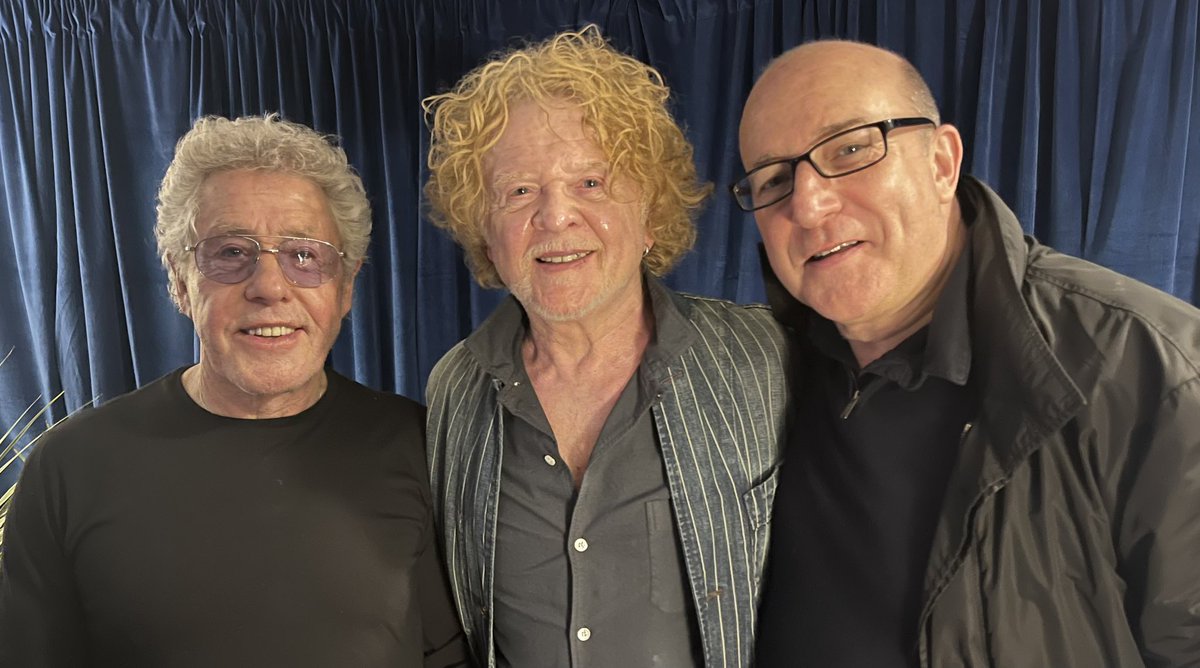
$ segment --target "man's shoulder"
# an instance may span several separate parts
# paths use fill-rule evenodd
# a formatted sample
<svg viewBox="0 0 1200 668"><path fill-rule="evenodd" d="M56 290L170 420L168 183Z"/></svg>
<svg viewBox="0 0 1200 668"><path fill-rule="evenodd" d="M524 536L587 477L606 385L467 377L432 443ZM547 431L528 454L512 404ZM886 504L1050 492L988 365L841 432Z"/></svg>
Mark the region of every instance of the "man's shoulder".
<svg viewBox="0 0 1200 668"><path fill-rule="evenodd" d="M179 424L179 405L176 393L183 393L182 386L176 388L182 368L101 404L83 407L44 432L38 439L35 448L41 458L82 461L81 456L110 456L111 446L135 447L144 442L143 433L153 430L158 423Z"/></svg>
<svg viewBox="0 0 1200 668"><path fill-rule="evenodd" d="M423 405L403 396L371 388L339 374L329 371L330 389L337 393L331 397L332 401L328 408L305 412L304 426L312 430L329 430L333 433L353 434L355 444L350 448L362 454L378 450L390 453L424 451L418 446L424 442L425 409ZM400 448L392 448L396 444L401 444Z"/></svg>
<svg viewBox="0 0 1200 668"><path fill-rule="evenodd" d="M726 314L734 317L762 318L760 317L772 318L771 308L767 305L762 303L737 303L727 299L694 294L686 292L675 292L679 297L696 308L701 308L715 313Z"/></svg>
<svg viewBox="0 0 1200 668"><path fill-rule="evenodd" d="M769 343L773 345L782 345L785 339L785 330L774 316L769 306L762 304L738 304L727 300L684 293L677 293L686 305L685 316L701 333L714 333L728 336L753 338L761 343Z"/></svg>
<svg viewBox="0 0 1200 668"><path fill-rule="evenodd" d="M339 410L350 410L378 415L384 414L401 418L422 418L424 409L420 403L401 395L374 389L331 370L329 376L332 382L337 383L340 395Z"/></svg>
<svg viewBox="0 0 1200 668"><path fill-rule="evenodd" d="M469 350L466 339L457 343L440 358L431 371L427 382L426 393L426 403L432 407L440 398L446 399L450 393L456 394L470 387L476 386L482 382L483 367L474 354Z"/></svg>
<svg viewBox="0 0 1200 668"><path fill-rule="evenodd" d="M1177 370L1193 376L1200 374L1200 309L1152 286L1091 262L1055 251L1047 247L1039 247L1031 256L1027 267L1024 294L1031 311L1048 328L1063 328L1069 321L1085 331L1101 352L1113 353L1115 348L1154 346L1157 354L1166 358L1168 363L1180 366Z"/></svg>

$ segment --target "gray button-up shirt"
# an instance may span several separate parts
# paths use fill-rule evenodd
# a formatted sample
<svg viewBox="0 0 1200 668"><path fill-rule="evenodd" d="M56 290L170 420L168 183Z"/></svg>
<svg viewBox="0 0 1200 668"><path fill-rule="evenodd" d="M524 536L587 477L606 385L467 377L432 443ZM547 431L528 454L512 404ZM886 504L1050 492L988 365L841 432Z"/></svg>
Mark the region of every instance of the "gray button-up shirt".
<svg viewBox="0 0 1200 668"><path fill-rule="evenodd" d="M640 369L625 387L604 424L577 493L569 468L561 461L553 433L521 362L521 343L527 328L514 316L511 336L493 338L490 352L511 365L511 375L497 400L514 419L505 421L506 441L498 514L495 587L497 661L501 666L695 666L701 661L694 615L688 601L687 575L672 512L667 480L649 409L659 391ZM667 332L647 349L647 358L679 353L680 344Z"/></svg>
<svg viewBox="0 0 1200 668"><path fill-rule="evenodd" d="M669 332L685 342L678 356L657 359L648 350L640 370L660 388L649 410L670 488L674 527L683 547L689 586L689 603L696 619L706 668L745 668L751 664L756 611L776 481L779 443L786 429L787 387L784 372L788 351L782 328L765 308L672 293L654 276L644 275L653 306L657 333ZM456 604L475 658L485 667L496 666L494 585L502 463L509 451L507 422L514 418L499 402L513 369L484 363L497 339L511 340L511 331L497 326L520 306L510 297L473 334L446 354L431 372L428 388L428 451L435 516L443 532L444 552Z"/></svg>

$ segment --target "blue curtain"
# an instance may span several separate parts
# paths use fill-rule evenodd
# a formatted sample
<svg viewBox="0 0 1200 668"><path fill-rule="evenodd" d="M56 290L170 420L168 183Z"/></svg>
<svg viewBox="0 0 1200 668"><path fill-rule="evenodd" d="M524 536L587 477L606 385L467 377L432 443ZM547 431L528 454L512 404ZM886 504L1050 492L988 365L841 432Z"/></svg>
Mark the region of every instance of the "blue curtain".
<svg viewBox="0 0 1200 668"><path fill-rule="evenodd" d="M418 101L447 87L494 50L594 21L618 47L660 68L672 89L674 109L695 144L699 171L719 188L699 221L699 243L667 282L679 289L743 301L761 300L756 229L723 192L739 170L735 133L742 103L757 73L775 54L817 37L845 37L877 43L908 56L929 79L946 120L959 125L967 142L967 170L998 188L1031 233L1064 251L1096 261L1196 303L1200 296L1197 254L1200 249L1200 12L1196 0L582 0L1 0L0 10L0 355L15 350L0 370L0 433L30 401L66 392L49 413L55 418L91 400L108 400L195 358L191 325L171 307L153 243L154 195L178 137L202 114L236 115L272 111L339 136L370 191L376 224L368 263L359 278L355 306L331 357L335 367L367 384L419 398L432 363L488 314L501 295L474 287L454 244L424 219L420 195L427 135Z"/></svg>

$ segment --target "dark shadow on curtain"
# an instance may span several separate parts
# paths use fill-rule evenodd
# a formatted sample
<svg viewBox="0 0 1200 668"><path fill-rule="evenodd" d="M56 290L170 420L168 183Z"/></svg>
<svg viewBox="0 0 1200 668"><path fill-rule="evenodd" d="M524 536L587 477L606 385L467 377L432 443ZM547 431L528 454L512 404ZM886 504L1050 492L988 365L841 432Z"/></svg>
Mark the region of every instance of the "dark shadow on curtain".
<svg viewBox="0 0 1200 668"><path fill-rule="evenodd" d="M673 107L695 145L700 173L719 186L698 224L699 243L667 281L682 290L750 302L762 299L753 221L734 208L723 187L738 173L737 130L740 108L756 74L775 54L818 36L871 41L907 55L929 79L946 120L960 126L967 143L967 169L999 189L1031 233L1062 250L1103 264L1196 303L1200 296L1200 76L1198 3L1189 0L995 2L948 0L939 8L914 0L628 0L575 2L299 0L187 0L123 2L9 0L0 4L0 258L0 355L14 347L14 357L0 369L0 424L8 424L34 397L66 392L55 418L91 400L112 398L195 358L190 323L170 305L153 241L154 195L176 140L199 114L235 115L271 111L339 136L366 183L376 215L369 261L359 277L355 305L331 358L335 367L370 385L419 398L432 363L488 314L502 295L475 287L452 241L424 221L420 196L427 136L418 102L425 96L443 90L494 50L595 21L617 46L659 67L673 90Z"/></svg>

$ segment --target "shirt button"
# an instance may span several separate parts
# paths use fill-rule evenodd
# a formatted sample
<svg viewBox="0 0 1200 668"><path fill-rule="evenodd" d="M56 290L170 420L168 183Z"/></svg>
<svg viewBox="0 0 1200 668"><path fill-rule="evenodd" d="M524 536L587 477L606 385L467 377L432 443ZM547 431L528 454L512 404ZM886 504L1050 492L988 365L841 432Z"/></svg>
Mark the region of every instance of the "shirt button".
<svg viewBox="0 0 1200 668"><path fill-rule="evenodd" d="M545 455L544 460L548 466L555 466L556 462L555 458L550 455Z"/></svg>
<svg viewBox="0 0 1200 668"><path fill-rule="evenodd" d="M587 642L591 636L591 632L589 628L585 627L581 627L577 632L576 637L577 635L578 640Z"/></svg>
<svg viewBox="0 0 1200 668"><path fill-rule="evenodd" d="M574 541L574 546L575 550L579 552L583 552L587 550L589 546L588 542L583 538L579 538Z"/></svg>

